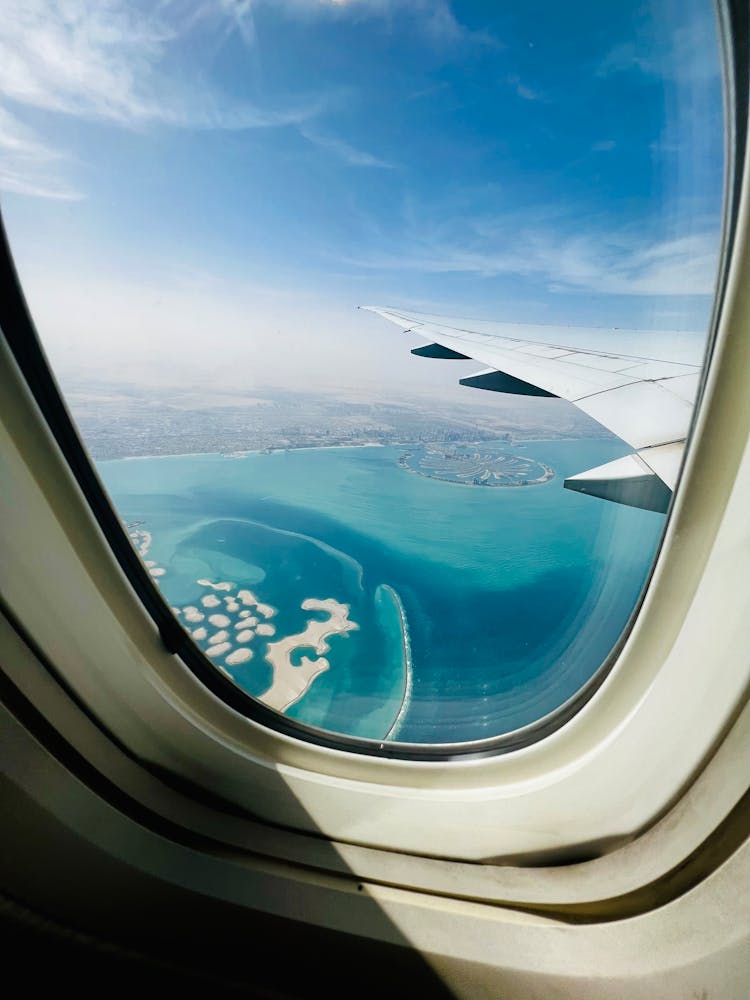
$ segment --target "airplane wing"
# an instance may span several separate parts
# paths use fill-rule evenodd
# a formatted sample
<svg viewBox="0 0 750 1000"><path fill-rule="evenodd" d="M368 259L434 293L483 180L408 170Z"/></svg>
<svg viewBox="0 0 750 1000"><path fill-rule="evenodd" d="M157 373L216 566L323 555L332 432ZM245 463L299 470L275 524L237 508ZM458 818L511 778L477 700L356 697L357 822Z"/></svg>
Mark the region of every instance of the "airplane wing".
<svg viewBox="0 0 750 1000"><path fill-rule="evenodd" d="M523 326L447 318L372 306L360 306L429 341L427 346L414 349L411 353L424 357L450 359L474 359L489 367L459 380L462 385L521 395L557 397L571 402L634 448L631 454L564 480L566 488L628 505L665 512L677 480L700 377L700 340L697 336L629 331ZM617 352L602 349L610 337Z"/></svg>

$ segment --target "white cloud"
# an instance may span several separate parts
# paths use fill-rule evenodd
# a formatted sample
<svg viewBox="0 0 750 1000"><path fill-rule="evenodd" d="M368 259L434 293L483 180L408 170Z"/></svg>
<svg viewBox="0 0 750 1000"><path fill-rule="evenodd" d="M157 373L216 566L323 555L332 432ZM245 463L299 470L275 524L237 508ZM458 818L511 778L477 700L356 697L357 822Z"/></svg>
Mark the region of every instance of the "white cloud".
<svg viewBox="0 0 750 1000"><path fill-rule="evenodd" d="M315 115L320 109L320 101L305 101L295 106L269 109L228 101L203 86L189 87L184 80L178 85L160 67L170 45L178 39L180 31L157 12L171 7L158 5L150 16L121 0L69 0L64 4L51 0L5 0L0 28L0 89L6 100L40 109L136 127L153 122L192 128L243 129L299 123Z"/></svg>
<svg viewBox="0 0 750 1000"><path fill-rule="evenodd" d="M598 294L656 296L708 295L713 294L719 244L717 231L707 228L689 235L659 240L637 237L631 232L594 232L583 229L567 235L530 221L526 226L517 218L509 219L502 225L478 227L467 225L462 233L434 230L423 238L413 235L397 240L403 250L396 254L389 250L349 261L350 265L369 271L417 272L429 275L450 274L489 278L506 275L539 280L548 291L586 291Z"/></svg>
<svg viewBox="0 0 750 1000"><path fill-rule="evenodd" d="M424 29L438 42L445 45L454 45L471 44L489 48L502 48L505 46L487 31L470 29L459 21L453 13L449 3L436 0L421 2L417 0L411 4L423 21Z"/></svg>
<svg viewBox="0 0 750 1000"><path fill-rule="evenodd" d="M508 82L519 98L528 101L539 101L541 98L538 92L523 83L518 75L513 75L508 78Z"/></svg>
<svg viewBox="0 0 750 1000"><path fill-rule="evenodd" d="M238 130L298 125L318 115L325 105L325 98L309 98L281 107L264 107L225 99L203 82L179 80L164 68L170 48L200 13L201 5L154 3L149 12L123 0L4 0L0 22L0 93L4 102L0 109L0 186L7 190L51 197L74 197L62 179L50 176L50 163L58 154L41 141L32 128L17 121L18 108L69 116L131 128L163 125L180 128ZM248 4L226 2L212 9L224 15L223 31L244 25L243 14L251 12Z"/></svg>
<svg viewBox="0 0 750 1000"><path fill-rule="evenodd" d="M675 6L665 5L663 9L655 8L644 18L634 39L617 45L608 52L598 67L598 75L602 77L624 72L634 71L688 85L699 85L719 77L721 60L714 11L707 5L690 0L686 0L683 4Z"/></svg>
<svg viewBox="0 0 750 1000"><path fill-rule="evenodd" d="M219 4L208 2L199 7L199 16L214 21L218 11L229 16L245 41L252 46L257 42L254 11L263 6L271 7L277 12L293 17L382 18L391 23L396 15L410 18L422 35L441 47L470 44L490 48L503 48L502 43L486 31L467 27L454 14L449 0L222 0Z"/></svg>
<svg viewBox="0 0 750 1000"><path fill-rule="evenodd" d="M612 277L613 290L623 289L624 293L651 295L713 294L718 258L719 241L717 232L704 232L662 241L638 250L630 251L621 262Z"/></svg>
<svg viewBox="0 0 750 1000"><path fill-rule="evenodd" d="M65 182L55 177L46 177L42 174L32 179L29 171L18 172L13 168L4 164L0 164L0 189L7 192L54 200L71 201L80 200L82 196L75 190L66 186Z"/></svg>
<svg viewBox="0 0 750 1000"><path fill-rule="evenodd" d="M342 139L328 135L323 135L307 126L300 126L299 131L304 138L314 145L330 152L350 166L392 169L395 165L368 152L358 149Z"/></svg>
<svg viewBox="0 0 750 1000"><path fill-rule="evenodd" d="M0 190L27 195L62 200L75 200L81 196L64 181L57 176L51 168L60 157L58 152L42 143L35 134L0 105Z"/></svg>
<svg viewBox="0 0 750 1000"><path fill-rule="evenodd" d="M170 66L174 46L191 32L215 52L235 32L250 49L257 45L254 10L270 0L155 0L137 5L129 0L3 0L0 33L0 187L6 191L58 198L80 197L71 184L51 170L54 159L63 159L16 117L22 109L28 118L43 112L138 129L155 126L228 131L296 126L307 140L355 167L389 168L395 165L342 139L313 127L309 124L331 106L332 95L309 96L270 108L221 96L202 78L199 59L188 77L180 78ZM440 46L498 44L483 32L468 29L457 20L447 0L273 0L273 10L290 16L379 17L391 21L396 14L407 16L422 34Z"/></svg>
<svg viewBox="0 0 750 1000"><path fill-rule="evenodd" d="M14 116L0 106L0 149L15 156L23 156L46 160L57 156L56 152L45 146L35 135L32 130L26 127Z"/></svg>

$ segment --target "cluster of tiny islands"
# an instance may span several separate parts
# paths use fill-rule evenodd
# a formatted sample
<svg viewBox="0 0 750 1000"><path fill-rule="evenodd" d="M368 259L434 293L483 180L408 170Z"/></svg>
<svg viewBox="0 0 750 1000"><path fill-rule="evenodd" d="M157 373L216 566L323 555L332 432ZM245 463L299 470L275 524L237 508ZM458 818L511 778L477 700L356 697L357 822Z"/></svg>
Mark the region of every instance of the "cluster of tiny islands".
<svg viewBox="0 0 750 1000"><path fill-rule="evenodd" d="M202 405L176 395L144 408L139 391L118 391L104 397L100 387L96 396L73 392L74 411L90 449L96 459L211 452L239 458L250 453L317 447L398 446L397 465L406 472L465 487L496 488L534 487L554 478L552 467L511 450L529 440L610 436L571 409L532 428L526 414L498 416L487 411L466 412L462 407L433 409L393 403L358 403L302 394L279 393L233 405ZM258 700L283 713L302 698L318 676L329 669L330 639L360 628L350 617L350 606L332 597L308 597L300 608L325 618L310 617L302 631L277 638L273 619L278 611L240 583L223 580L198 579L195 603L171 609L212 662L231 679L233 669L247 663L265 647L263 657L272 669L272 682ZM129 526L131 538L157 585L167 570L148 557L152 539L148 526L140 522ZM292 655L303 648L316 656L301 655L297 664ZM404 643L408 655L408 627L403 620Z"/></svg>
<svg viewBox="0 0 750 1000"><path fill-rule="evenodd" d="M286 711L304 695L318 675L329 669L330 664L324 655L330 651L328 639L335 634L343 636L360 626L349 619L350 607L331 598L322 599L308 598L301 603L302 610L326 613L327 619L309 619L303 631L271 641L277 629L270 621L277 613L277 609L259 600L253 592L230 581L214 581L200 579L195 582L204 591L197 603L171 609L196 642L220 670L233 679L230 669L247 662L255 656L251 645L256 637L267 640L265 658L273 670L273 684L258 698L261 702L281 712ZM168 572L153 560L147 558L152 541L152 534L141 527L130 526L130 536L152 577L157 580ZM299 665L292 664L292 652L305 648L314 649L317 659L302 655Z"/></svg>

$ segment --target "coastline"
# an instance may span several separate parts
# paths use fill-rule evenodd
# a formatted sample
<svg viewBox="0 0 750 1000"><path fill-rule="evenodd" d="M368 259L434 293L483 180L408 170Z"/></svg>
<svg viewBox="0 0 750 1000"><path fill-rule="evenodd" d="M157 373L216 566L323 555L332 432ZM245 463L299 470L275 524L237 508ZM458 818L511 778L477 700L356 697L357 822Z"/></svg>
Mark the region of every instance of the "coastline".
<svg viewBox="0 0 750 1000"><path fill-rule="evenodd" d="M129 455L117 458L93 459L96 465L116 462L191 457L208 457L241 458L253 455L267 455L301 451L318 451L369 448L382 448L392 446L374 442L368 442L359 444L345 444L304 446L296 447L276 446L271 449L251 449L232 452L208 451L157 454Z"/></svg>
<svg viewBox="0 0 750 1000"><path fill-rule="evenodd" d="M240 458L252 455L263 455L302 451L317 451L391 447L402 448L410 446L402 441L385 444L378 442L366 442L358 444L317 445L293 447L275 446L271 449L251 449L232 452L210 451L197 451L157 454L128 455L117 458L92 459L96 465L118 462L159 459L194 457L209 457ZM522 448L524 444L587 441L609 441L617 439L612 435L607 437L547 437L514 439L506 444Z"/></svg>
<svg viewBox="0 0 750 1000"><path fill-rule="evenodd" d="M402 652L404 671L404 688L400 706L392 724L382 739L382 743L394 739L402 723L411 701L413 686L413 668L409 633L405 610L400 597L393 587L387 584L380 584L389 595L395 604L399 614L401 626Z"/></svg>
<svg viewBox="0 0 750 1000"><path fill-rule="evenodd" d="M514 446L521 446L527 443L561 442L580 441L606 441L617 440L616 435L608 435L599 437L551 437L519 438L514 438L511 443Z"/></svg>

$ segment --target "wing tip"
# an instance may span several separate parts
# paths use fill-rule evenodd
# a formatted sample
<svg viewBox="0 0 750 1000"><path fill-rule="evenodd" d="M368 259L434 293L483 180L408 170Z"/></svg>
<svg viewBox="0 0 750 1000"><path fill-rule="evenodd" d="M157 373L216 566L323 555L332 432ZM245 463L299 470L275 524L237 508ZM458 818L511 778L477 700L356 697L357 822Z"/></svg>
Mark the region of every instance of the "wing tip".
<svg viewBox="0 0 750 1000"><path fill-rule="evenodd" d="M614 461L567 478L562 482L565 489L628 506L660 513L667 513L673 492L668 485L641 460L637 454L630 454Z"/></svg>

